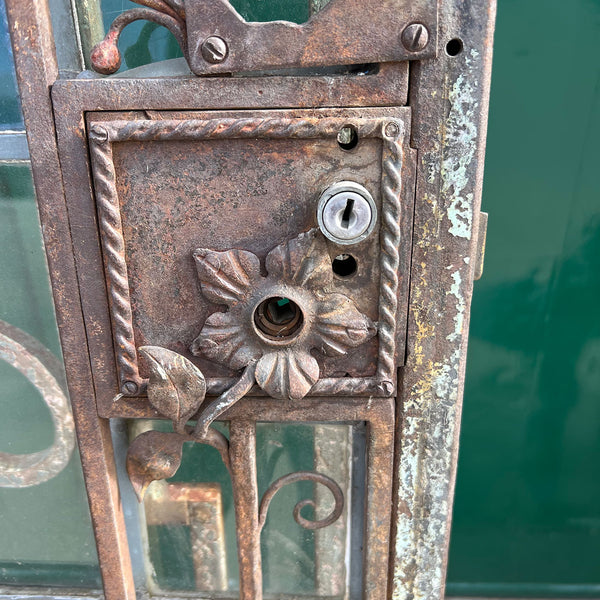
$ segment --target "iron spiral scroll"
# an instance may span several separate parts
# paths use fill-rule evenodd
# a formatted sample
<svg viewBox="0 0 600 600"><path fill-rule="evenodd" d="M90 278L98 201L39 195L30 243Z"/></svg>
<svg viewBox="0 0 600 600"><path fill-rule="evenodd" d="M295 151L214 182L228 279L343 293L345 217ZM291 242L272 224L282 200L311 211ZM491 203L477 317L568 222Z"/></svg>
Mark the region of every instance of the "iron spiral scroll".
<svg viewBox="0 0 600 600"><path fill-rule="evenodd" d="M334 506L331 511L326 517L316 520L307 519L301 515L302 509L306 506L310 506L316 510L316 504L313 500L309 499L300 500L294 507L293 512L294 520L302 527L306 529L315 530L326 527L334 523L342 514L344 507L344 496L342 491L338 484L331 478L321 473L308 471L299 471L282 476L274 481L265 492L261 500L259 508L259 517L258 521L259 531L265 526L268 509L271 501L277 492L285 486L289 484L301 481L310 481L321 484L328 488L332 494L334 499Z"/></svg>

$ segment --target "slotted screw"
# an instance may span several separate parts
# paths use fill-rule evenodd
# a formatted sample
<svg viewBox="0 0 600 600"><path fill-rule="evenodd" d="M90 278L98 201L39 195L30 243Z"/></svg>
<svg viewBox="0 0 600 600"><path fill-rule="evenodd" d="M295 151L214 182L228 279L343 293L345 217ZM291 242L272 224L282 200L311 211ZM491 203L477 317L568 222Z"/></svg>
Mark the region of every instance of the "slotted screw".
<svg viewBox="0 0 600 600"><path fill-rule="evenodd" d="M203 41L201 48L201 54L205 61L212 64L216 64L224 61L227 56L228 50L226 42L221 38L217 36L210 36Z"/></svg>
<svg viewBox="0 0 600 600"><path fill-rule="evenodd" d="M418 52L423 50L427 46L429 39L428 29L422 23L412 23L404 29L401 35L401 41L406 50L413 52Z"/></svg>

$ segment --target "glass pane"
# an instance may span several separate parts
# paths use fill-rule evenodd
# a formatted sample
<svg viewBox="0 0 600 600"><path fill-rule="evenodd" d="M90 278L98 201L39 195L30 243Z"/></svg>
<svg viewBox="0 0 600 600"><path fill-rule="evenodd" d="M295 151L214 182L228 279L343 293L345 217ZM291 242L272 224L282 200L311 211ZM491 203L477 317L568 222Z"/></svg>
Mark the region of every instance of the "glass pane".
<svg viewBox="0 0 600 600"><path fill-rule="evenodd" d="M267 21L282 20L300 23L307 21L310 15L309 8L310 0L233 0L230 2L246 21L264 22Z"/></svg>
<svg viewBox="0 0 600 600"><path fill-rule="evenodd" d="M100 583L95 546L65 387L60 358L60 349L54 318L35 200L29 167L24 165L1 165L0 173L0 325L0 459L0 582L10 584L30 584L98 587ZM30 455L46 451L44 455Z"/></svg>
<svg viewBox="0 0 600 600"><path fill-rule="evenodd" d="M299 471L316 471L332 478L342 489L347 504L341 517L329 527L317 530L304 529L294 519L293 510L297 502L307 499L315 501L316 509L304 508L300 514L310 520L325 518L334 507L332 494L321 485L306 481L285 485L274 497L268 509L267 518L261 537L261 546L263 562L263 582L265 592L277 594L304 594L330 596L342 596L346 589L346 553L349 531L348 521L351 492L352 430L351 426L299 424L258 424L257 429L257 457L259 498L263 495L270 485L281 476Z"/></svg>
<svg viewBox="0 0 600 600"><path fill-rule="evenodd" d="M8 27L5 4L4 0L0 0L0 80L2 83L0 86L0 130L22 130L24 126L21 112L21 108L17 90L16 78Z"/></svg>
<svg viewBox="0 0 600 600"><path fill-rule="evenodd" d="M230 477L217 450L204 444L185 443L182 462L175 476L165 481L155 481L149 487L144 500L144 517L147 534L147 558L149 562L149 587L151 592L170 591L222 591L238 588L235 524ZM152 429L160 431L173 431L170 423L159 421L135 421L131 427L132 438L143 432ZM227 434L227 426L215 423L214 427Z"/></svg>
<svg viewBox="0 0 600 600"><path fill-rule="evenodd" d="M353 493L351 480L361 481L352 460L355 428L348 425L278 424L257 424L257 466L259 499L279 477L300 471L316 471L332 478L341 487L346 503L340 518L331 525L315 531L302 528L294 518L294 506L305 498L315 502L316 512L305 506L300 515L309 520L326 518L334 508L333 495L322 485L306 480L285 485L273 497L261 537L264 589L266 593L331 597L344 597L348 586L347 566L350 530L356 535L355 545L360 548L362 526L350 527L351 518L359 524L362 519L362 488ZM208 445L185 444L181 466L174 478L151 483L144 500L144 507L151 592L172 591L199 591L230 592L231 598L239 588L235 518L230 477L217 451ZM137 421L132 424L132 436L151 429L173 431L166 422ZM216 424L217 428L226 435L228 430L224 424Z"/></svg>

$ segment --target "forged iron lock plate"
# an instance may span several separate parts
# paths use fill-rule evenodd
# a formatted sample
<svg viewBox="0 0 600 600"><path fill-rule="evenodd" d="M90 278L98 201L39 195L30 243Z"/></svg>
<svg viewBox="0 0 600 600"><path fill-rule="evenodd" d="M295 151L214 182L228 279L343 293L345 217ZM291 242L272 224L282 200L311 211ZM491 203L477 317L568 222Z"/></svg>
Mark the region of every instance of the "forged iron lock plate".
<svg viewBox="0 0 600 600"><path fill-rule="evenodd" d="M257 359L257 389L276 397L299 398L305 395L388 395L393 392L398 348L405 336L406 317L398 312L399 300L407 296L407 280L401 273L408 251L401 229L409 224L411 182L412 156L407 144L407 108L384 110L320 111L163 114L159 120L131 119L113 112L109 121L100 114L90 116L90 146L101 237L105 256L113 335L116 340L116 366L122 395L136 395L145 388L148 371L138 359L137 348L150 344L177 351L198 366L207 379L208 393L218 393L233 383L232 374ZM351 233L357 221L362 231L352 239L342 239L328 231L328 207L342 197L353 204L348 216ZM359 143L351 154L339 145L338 133L350 123L357 128ZM342 181L351 174L354 182ZM290 377L281 383L283 372Z"/></svg>

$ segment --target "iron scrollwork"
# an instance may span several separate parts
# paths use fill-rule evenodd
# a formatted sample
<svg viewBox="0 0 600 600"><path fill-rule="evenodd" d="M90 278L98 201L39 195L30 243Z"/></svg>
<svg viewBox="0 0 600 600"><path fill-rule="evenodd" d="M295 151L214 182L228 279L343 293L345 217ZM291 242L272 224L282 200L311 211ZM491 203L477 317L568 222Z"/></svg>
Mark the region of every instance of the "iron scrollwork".
<svg viewBox="0 0 600 600"><path fill-rule="evenodd" d="M195 442L210 445L218 450L225 465L231 475L229 442L225 435L209 426L215 419L250 390L254 382L256 361L252 360L245 368L238 382L215 400L205 403L206 384L203 375L190 361L178 354L163 348L146 346L139 349L150 363L150 381L148 387L148 398L153 407L162 415L172 420L174 432L164 432L152 430L140 434L130 445L127 455L127 470L138 499L142 501L150 482L171 477L177 472L181 463L184 442ZM258 518L258 535L264 526L269 505L276 492L286 485L300 481L312 481L323 485L331 491L335 504L329 515L319 520L309 520L301 515L301 511L306 505L315 508L314 500L306 499L296 503L293 514L297 523L307 529L320 529L333 523L341 516L344 505L343 491L335 481L322 473L301 471L283 476L273 482L264 494L260 504ZM198 412L195 426L188 426L187 421Z"/></svg>
<svg viewBox="0 0 600 600"><path fill-rule="evenodd" d="M211 313L192 347L192 352L243 371L236 383L212 401L206 401L206 383L202 372L189 360L173 351L155 346L142 346L139 351L149 364L150 376L147 391L150 404L173 423L174 432L146 431L136 438L129 448L127 459L128 473L140 502L150 482L173 476L181 465L183 444L190 441L211 445L218 450L226 467L230 469L229 442L222 433L211 427L212 422L250 391L255 382L272 397L291 400L303 398L319 378L319 364L309 351L315 348L328 355L342 355L374 336L377 330L369 318L361 313L351 299L342 294L323 291L331 288L333 277L325 240L320 232L313 229L273 249L265 259L268 276L261 275L259 258L251 252L239 250L220 252L198 248L194 253L202 292L208 300L228 306L229 311ZM344 498L339 485L332 479L321 473L303 471L286 475L275 481L264 494L259 509L259 532L264 525L269 504L276 492L287 484L307 479L326 486L334 496L334 508L326 518L313 521L301 516L302 507L315 505L312 500L302 500L294 508L294 517L301 526L310 529L318 529L334 523L343 512ZM195 426L186 424L195 416Z"/></svg>
<svg viewBox="0 0 600 600"><path fill-rule="evenodd" d="M38 485L55 477L66 467L70 460L75 446L75 428L60 362L37 340L16 327L0 320L0 359L13 367L29 380L40 394L51 415L54 428L54 441L50 447L40 451L27 454L13 454L0 452L0 487L9 488L22 488Z"/></svg>

